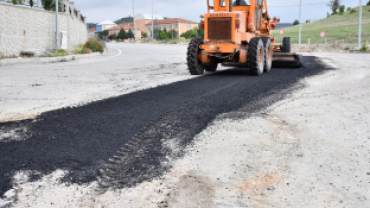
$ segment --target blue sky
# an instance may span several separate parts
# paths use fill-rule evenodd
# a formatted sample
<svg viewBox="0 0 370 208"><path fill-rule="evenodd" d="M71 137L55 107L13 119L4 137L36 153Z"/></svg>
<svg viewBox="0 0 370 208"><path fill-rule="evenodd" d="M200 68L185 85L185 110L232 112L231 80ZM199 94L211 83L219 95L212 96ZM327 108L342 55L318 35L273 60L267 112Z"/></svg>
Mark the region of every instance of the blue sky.
<svg viewBox="0 0 370 208"><path fill-rule="evenodd" d="M113 21L129 15L133 15L133 0L75 0L75 4L77 9L81 10L82 14L87 16L87 21L97 23L107 19L109 19ZM199 22L199 14L206 13L206 0L154 0L154 11L158 14L166 17L175 18L184 18ZM280 16L282 22L293 22L294 20L299 18L299 6L299 0L268 0L269 10L271 16ZM326 13L331 11L327 5L330 0L302 0L302 22L308 19L321 19L326 17ZM138 13L151 14L152 10L152 0L135 0L135 14ZM341 4L347 7L355 7L359 5L359 0L341 0ZM362 0L362 4L366 4L368 0Z"/></svg>

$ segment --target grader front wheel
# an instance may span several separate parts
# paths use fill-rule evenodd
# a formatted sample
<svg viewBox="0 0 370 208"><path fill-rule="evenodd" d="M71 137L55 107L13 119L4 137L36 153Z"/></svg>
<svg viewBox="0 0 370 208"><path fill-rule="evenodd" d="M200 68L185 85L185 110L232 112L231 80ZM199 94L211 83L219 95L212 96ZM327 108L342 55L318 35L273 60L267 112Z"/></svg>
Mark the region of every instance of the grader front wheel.
<svg viewBox="0 0 370 208"><path fill-rule="evenodd" d="M256 75L260 75L263 73L264 69L265 50L264 48L262 39L258 37L254 37L256 38L252 38L249 43L248 54L248 62L249 68L252 74Z"/></svg>
<svg viewBox="0 0 370 208"><path fill-rule="evenodd" d="M187 63L188 69L192 76L193 75L200 75L204 73L204 65L203 67L198 59L199 47L200 44L203 44L203 40L200 38L193 38L190 42L187 51Z"/></svg>

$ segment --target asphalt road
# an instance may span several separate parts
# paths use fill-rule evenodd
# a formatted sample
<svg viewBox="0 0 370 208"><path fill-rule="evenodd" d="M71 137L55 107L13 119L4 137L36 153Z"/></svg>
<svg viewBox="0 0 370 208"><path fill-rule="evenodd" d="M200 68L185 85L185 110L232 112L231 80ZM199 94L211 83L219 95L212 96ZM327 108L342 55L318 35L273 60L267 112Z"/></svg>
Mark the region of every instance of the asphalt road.
<svg viewBox="0 0 370 208"><path fill-rule="evenodd" d="M170 158L182 157L183 151L173 151L164 144L168 139L176 137L180 140L182 148L191 143L193 137L204 129L217 115L237 110L242 107L247 107L247 113L252 113L265 108L277 101L284 98L284 93L303 78L319 74L330 69L323 65L314 57L303 57L302 61L303 67L298 69L286 68L273 68L271 72L258 77L248 75L248 71L238 68L217 72L212 74L151 89L136 92L74 108L66 108L42 114L35 120L30 120L0 124L0 131L5 132L18 131L24 139L15 141L10 138L0 141L0 196L12 187L11 178L16 171L23 170L32 170L32 181L59 169L69 170L69 174L62 181L73 183L86 183L98 180L103 188L108 187L113 188L130 187L159 176L171 168ZM280 99L269 99L274 95L281 94ZM23 132L24 126L27 130Z"/></svg>

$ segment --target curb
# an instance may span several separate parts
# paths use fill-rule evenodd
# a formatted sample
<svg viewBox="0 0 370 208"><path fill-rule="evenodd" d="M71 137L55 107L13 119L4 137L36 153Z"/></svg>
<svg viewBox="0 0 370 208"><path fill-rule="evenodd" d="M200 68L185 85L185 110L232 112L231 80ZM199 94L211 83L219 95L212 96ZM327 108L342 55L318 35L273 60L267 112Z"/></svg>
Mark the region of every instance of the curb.
<svg viewBox="0 0 370 208"><path fill-rule="evenodd" d="M94 57L103 55L105 52L101 53L98 52L89 54L85 54L79 55L81 54L63 56L55 57L46 57L26 58L22 58L4 59L0 59L0 67L3 66L13 65L20 64L39 63L46 63L65 62L72 61L74 60L89 59Z"/></svg>

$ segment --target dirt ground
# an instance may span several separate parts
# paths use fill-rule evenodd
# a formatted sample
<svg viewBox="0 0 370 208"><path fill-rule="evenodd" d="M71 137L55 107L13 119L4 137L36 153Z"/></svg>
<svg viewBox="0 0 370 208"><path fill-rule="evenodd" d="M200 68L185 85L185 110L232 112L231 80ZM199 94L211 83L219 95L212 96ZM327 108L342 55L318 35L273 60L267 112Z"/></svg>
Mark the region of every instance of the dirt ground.
<svg viewBox="0 0 370 208"><path fill-rule="evenodd" d="M370 71L368 55L321 53L313 54L321 58L325 63L339 69L329 71L324 74L305 79L299 85L303 87L287 95L287 98L252 116L243 118L243 109L218 116L209 126L196 136L192 145L187 148L185 156L173 162L173 169L163 176L141 184L133 188L109 191L102 193L96 191L97 183L82 185L60 183L60 179L67 173L61 169L34 182L28 182L28 172L20 172L14 175L14 186L0 201L0 207L5 207L13 202L12 207L359 207L363 208L370 207L370 132L369 128L370 120ZM176 140L168 145L173 149L177 148ZM182 79L190 78L181 72ZM179 77L170 80L176 81Z"/></svg>

